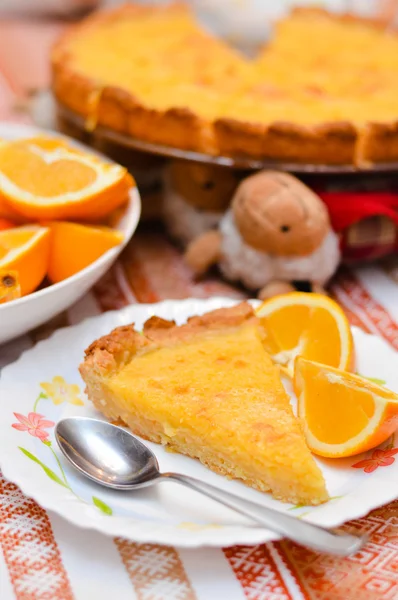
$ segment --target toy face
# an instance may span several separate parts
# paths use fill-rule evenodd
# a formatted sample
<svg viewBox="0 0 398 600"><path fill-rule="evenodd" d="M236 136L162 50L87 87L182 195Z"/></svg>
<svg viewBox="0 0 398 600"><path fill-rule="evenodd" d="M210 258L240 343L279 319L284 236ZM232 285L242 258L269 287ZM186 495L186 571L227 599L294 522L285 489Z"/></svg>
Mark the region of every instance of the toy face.
<svg viewBox="0 0 398 600"><path fill-rule="evenodd" d="M187 203L199 210L222 212L227 209L233 197L236 188L239 182L238 178L234 171L227 168L209 165L205 165L183 161L174 161L170 166L170 175L171 183L176 192L180 194Z"/></svg>
<svg viewBox="0 0 398 600"><path fill-rule="evenodd" d="M310 254L319 247L327 233L330 225L327 209L320 199L308 188L292 176L277 172L263 172L245 179L237 190L232 205L236 224L243 238L247 244L261 251L282 256L302 256Z"/></svg>

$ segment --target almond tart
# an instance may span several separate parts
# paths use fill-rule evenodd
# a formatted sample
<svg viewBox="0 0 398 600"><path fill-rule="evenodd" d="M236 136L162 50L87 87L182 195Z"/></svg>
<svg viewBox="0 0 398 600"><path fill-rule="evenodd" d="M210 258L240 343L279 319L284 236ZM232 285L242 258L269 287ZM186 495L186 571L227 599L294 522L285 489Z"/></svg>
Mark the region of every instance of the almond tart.
<svg viewBox="0 0 398 600"><path fill-rule="evenodd" d="M248 59L200 27L187 7L179 3L163 6L146 6L130 4L90 16L64 33L56 44L52 55L53 91L61 104L84 117L88 130L100 125L143 141L216 155L309 163L366 165L398 160L398 109L396 100L398 93L398 36L380 23L347 15L339 16L315 9L298 9L279 23L271 42L253 59Z"/></svg>
<svg viewBox="0 0 398 600"><path fill-rule="evenodd" d="M173 322L153 317L145 323L143 332L138 332L133 325L120 327L96 341L87 350L80 371L86 385L86 392L96 408L112 421L121 421L140 437L164 445L170 450L196 458L215 472L240 481L263 492L271 492L275 498L286 502L316 505L328 499L323 476L308 448L281 381L279 372L264 349L259 324L249 304L243 303L235 307L222 309L189 319L186 325L178 326Z"/></svg>

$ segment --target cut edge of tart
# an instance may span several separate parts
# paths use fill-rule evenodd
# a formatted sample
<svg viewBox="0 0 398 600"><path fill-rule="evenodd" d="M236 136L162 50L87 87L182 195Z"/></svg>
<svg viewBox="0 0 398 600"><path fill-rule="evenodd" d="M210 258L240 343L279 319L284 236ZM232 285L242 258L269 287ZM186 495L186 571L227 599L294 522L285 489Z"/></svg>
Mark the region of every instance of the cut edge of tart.
<svg viewBox="0 0 398 600"><path fill-rule="evenodd" d="M314 8L296 10L280 23L296 27L299 48L293 54L286 41L291 32L284 34L282 51L265 48L251 64L226 44L199 28L187 7L177 3L163 7L145 7L133 4L94 14L68 30L55 45L52 57L53 91L61 104L85 118L88 130L101 125L143 141L216 155L321 164L367 165L398 160L398 112L394 112L393 66L375 54L375 70L369 75L365 65L354 62L369 54L361 49L365 38L376 47L386 45L385 55L391 57L398 48L396 31L380 32L380 22L349 15L336 15ZM356 44L342 66L320 50L319 63L308 66L305 58L298 63L300 53L304 47L306 19L313 30L330 31L331 42L336 42L336 27L353 27ZM115 53L130 22L135 29L127 34L127 46L120 46L120 60ZM151 36L153 51L149 57L144 49L143 34ZM329 90L322 73L333 73L336 85ZM128 50L132 53L127 71L122 58ZM107 47L107 59L99 62L97 53ZM300 73L311 73L311 79L300 80ZM97 64L108 65L105 77ZM372 95L373 109L364 112ZM283 80L279 79L278 63L284 73ZM189 50L179 53L178 42ZM359 87L356 95L351 89L356 81ZM173 34L177 42L177 49L172 46Z"/></svg>
<svg viewBox="0 0 398 600"><path fill-rule="evenodd" d="M243 303L232 308L221 309L189 319L186 325L178 326L173 322L153 317L146 322L142 333L135 330L134 325L120 327L96 341L87 349L85 359L79 368L86 385L86 393L97 409L112 421L125 423L133 433L147 440L165 445L168 449L198 459L212 470L231 479L237 479L258 490L271 493L275 498L286 502L317 505L328 500L324 478L306 444L300 424L294 415L279 372L264 349L257 320L249 304Z"/></svg>

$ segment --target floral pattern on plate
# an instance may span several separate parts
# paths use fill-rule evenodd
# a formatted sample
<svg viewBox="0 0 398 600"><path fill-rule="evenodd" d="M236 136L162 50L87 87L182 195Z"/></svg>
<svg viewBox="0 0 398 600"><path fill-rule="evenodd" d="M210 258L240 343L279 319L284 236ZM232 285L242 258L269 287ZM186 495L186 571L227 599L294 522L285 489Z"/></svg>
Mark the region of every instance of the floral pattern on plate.
<svg viewBox="0 0 398 600"><path fill-rule="evenodd" d="M69 483L62 465L49 439L50 432L46 430L55 426L55 422L48 420L42 415L36 412L29 412L27 416L13 412L14 416L18 419L18 423L13 423L12 427L18 431L27 432L32 436L38 438L44 445L48 447L56 461L60 474L59 476L52 469L36 456L24 447L19 446L19 450L29 459L41 467L46 475L54 482L66 488L75 495L80 502L88 502L77 495ZM50 399L54 404L58 405L64 402L69 402L74 405L83 406L84 404L80 397L80 387L76 384L67 384L62 376L54 376L51 383L40 383L41 387L46 391L47 395L40 392L34 404L35 410L40 400L46 399ZM92 496L92 503L102 512L107 515L112 515L113 511L108 505L96 496Z"/></svg>

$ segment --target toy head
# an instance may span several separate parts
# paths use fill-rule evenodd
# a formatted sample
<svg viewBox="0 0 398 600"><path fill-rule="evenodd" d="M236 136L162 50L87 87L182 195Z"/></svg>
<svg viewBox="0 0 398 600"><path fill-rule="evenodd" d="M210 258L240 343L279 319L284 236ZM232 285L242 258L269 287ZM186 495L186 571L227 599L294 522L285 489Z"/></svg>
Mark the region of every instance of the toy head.
<svg viewBox="0 0 398 600"><path fill-rule="evenodd" d="M244 241L250 246L260 251L281 256L304 256L310 254L319 247L328 232L330 225L329 216L326 208L320 198L296 178L283 172L264 171L249 177L241 183L236 192L232 202L232 208L237 227Z"/></svg>
<svg viewBox="0 0 398 600"><path fill-rule="evenodd" d="M228 208L238 183L238 178L235 172L231 169L224 167L216 166L184 161L174 160L170 166L170 178L173 189L182 196L187 203L199 210L203 210L213 212L222 212Z"/></svg>

